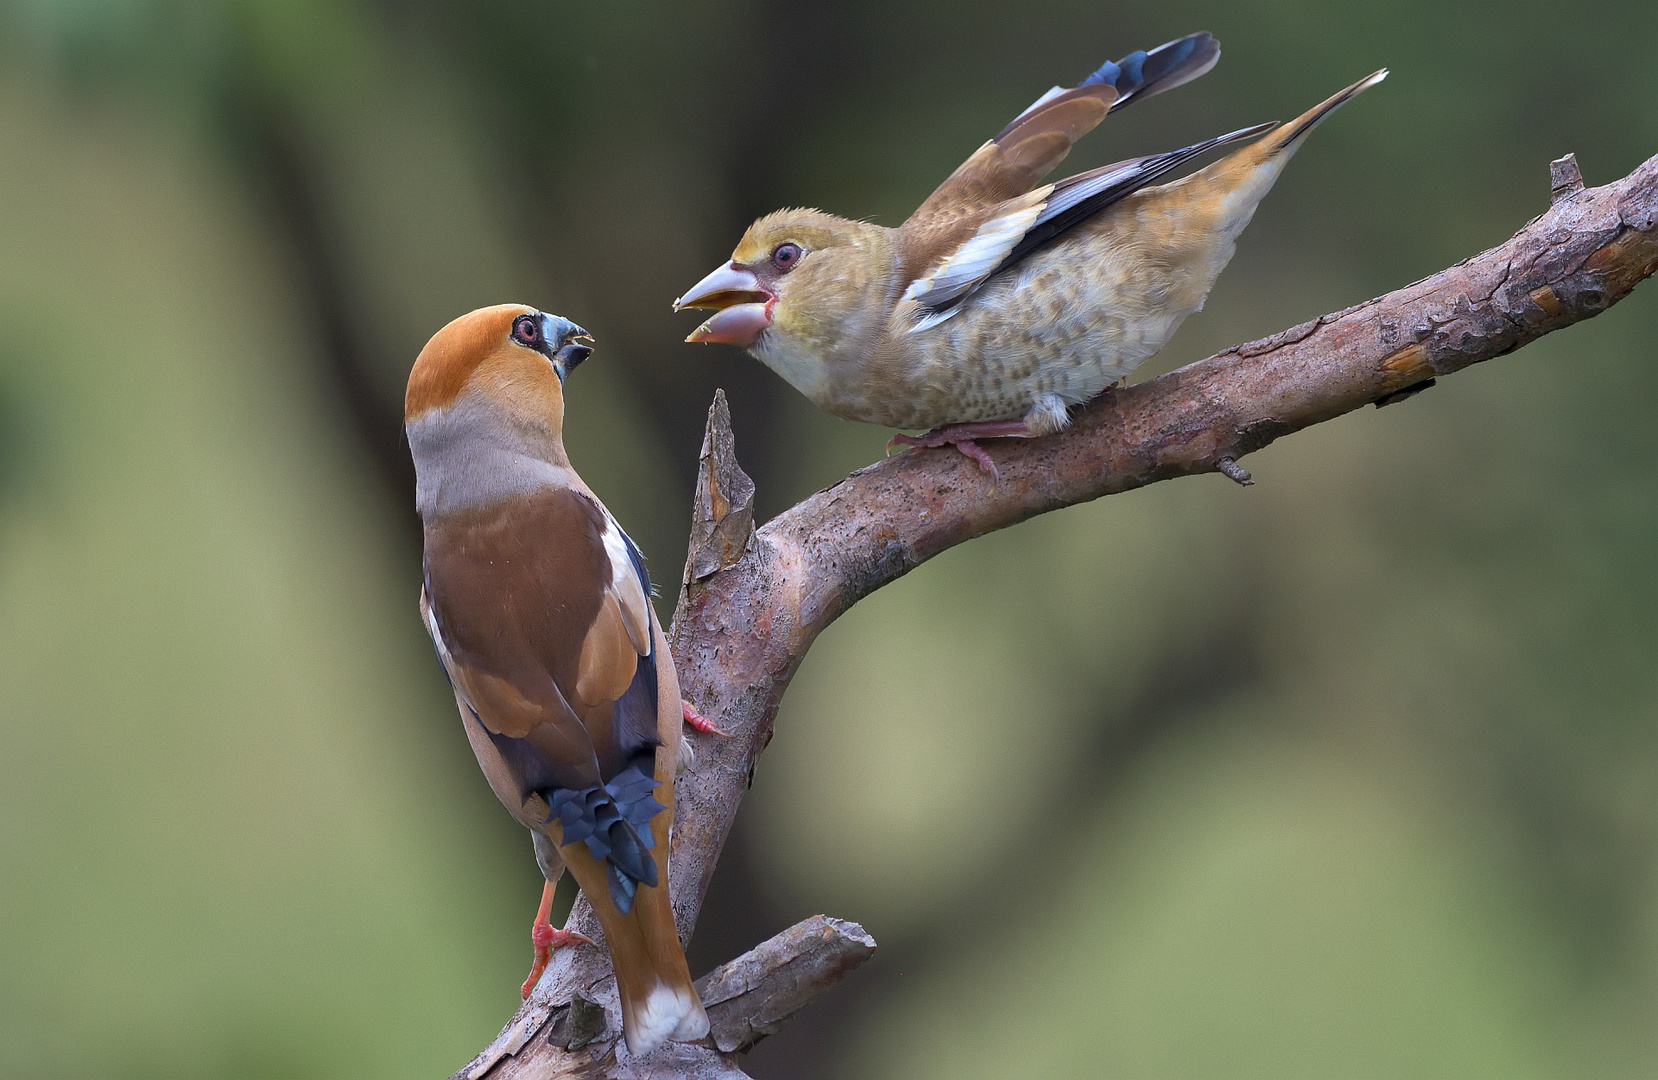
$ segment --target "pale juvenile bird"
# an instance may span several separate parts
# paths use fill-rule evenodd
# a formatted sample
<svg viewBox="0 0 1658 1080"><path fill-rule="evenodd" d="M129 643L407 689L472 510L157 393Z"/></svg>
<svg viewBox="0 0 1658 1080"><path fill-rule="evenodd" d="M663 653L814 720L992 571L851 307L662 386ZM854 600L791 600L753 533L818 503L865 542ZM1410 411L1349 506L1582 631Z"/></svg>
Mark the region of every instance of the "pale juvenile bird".
<svg viewBox="0 0 1658 1080"><path fill-rule="evenodd" d="M406 396L406 429L417 472L417 503L425 531L422 614L457 700L465 733L492 788L514 817L529 829L546 883L533 930L537 963L523 989L527 997L554 946L585 939L549 926L553 886L567 865L599 917L617 979L628 1046L641 1054L667 1040L696 1040L709 1026L688 974L667 892L674 777L681 739L682 705L673 660L649 599L650 587L641 553L570 465L562 441L564 379L591 351L580 326L517 304L475 310L441 329L422 350L412 370Z"/></svg>
<svg viewBox="0 0 1658 1080"><path fill-rule="evenodd" d="M896 436L892 442L924 446L955 445L991 472L995 469L976 437L1046 435L1067 426L1069 408L1094 398L1162 348L1186 317L1199 309L1257 206L1308 133L1333 110L1386 76L1385 68L1349 87L1270 135L1189 176L1158 187L1145 185L1216 147L1261 134L1276 125L1257 125L1164 154L1135 158L1038 186L1078 140L1115 108L1194 79L1215 65L1220 47L1208 33L1198 33L1102 66L1075 88L1052 88L980 148L896 230L803 208L774 212L753 223L726 264L692 287L674 306L719 309L686 340L743 346L822 408L840 417L892 427L935 429L920 437Z"/></svg>

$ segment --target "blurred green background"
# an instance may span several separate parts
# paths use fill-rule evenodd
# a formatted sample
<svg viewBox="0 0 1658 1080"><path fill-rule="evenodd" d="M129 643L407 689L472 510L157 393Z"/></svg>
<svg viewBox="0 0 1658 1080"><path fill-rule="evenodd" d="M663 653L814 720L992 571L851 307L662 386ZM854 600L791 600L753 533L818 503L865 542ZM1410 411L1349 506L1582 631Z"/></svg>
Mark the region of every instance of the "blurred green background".
<svg viewBox="0 0 1658 1080"><path fill-rule="evenodd" d="M578 319L601 347L570 384L570 456L648 552L672 610L702 417L716 385L731 393L741 454L768 515L880 454L887 432L830 419L736 350L680 345L695 322L668 302L724 258L752 216L799 203L895 225L957 162L1040 92L1128 51L1206 27L1226 48L1213 74L1115 117L1066 163L1075 170L1297 112L1379 65L1394 76L1318 131L1264 205L1213 295L1146 375L1394 288L1502 240L1547 204L1547 160L1575 150L1591 185L1621 176L1658 149L1658 8L1649 1L1338 4L1281 0L875 4L11 0L0 5L0 1076L23 1078L394 1078L447 1075L490 1039L516 1005L538 882L528 843L477 774L415 610L420 555L399 403L410 360L435 328L474 305L519 299ZM1658 365L1658 284L1609 312L1395 407L1321 425L1248 459L1258 485L1185 479L1052 515L954 550L862 604L822 637L788 696L691 950L698 973L808 913L859 919L882 944L875 960L748 1059L757 1077L1646 1077L1658 1072Z"/></svg>

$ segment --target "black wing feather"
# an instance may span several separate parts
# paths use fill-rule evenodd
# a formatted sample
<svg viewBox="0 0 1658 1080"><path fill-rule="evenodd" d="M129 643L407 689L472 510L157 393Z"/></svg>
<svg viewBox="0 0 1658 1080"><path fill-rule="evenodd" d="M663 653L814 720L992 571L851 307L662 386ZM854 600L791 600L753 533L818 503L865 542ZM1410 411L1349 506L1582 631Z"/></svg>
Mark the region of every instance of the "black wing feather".
<svg viewBox="0 0 1658 1080"><path fill-rule="evenodd" d="M1128 160L1070 177L1056 183L1043 210L1003 258L971 287L927 310L937 313L946 312L962 303L994 276L1007 270L1069 230L1160 177L1217 147L1260 134L1277 125L1269 123L1245 128L1170 152Z"/></svg>
<svg viewBox="0 0 1658 1080"><path fill-rule="evenodd" d="M1133 159L1074 176L1058 182L1045 210L991 273L1001 272L1042 246L1102 210L1195 158L1217 147L1257 135L1275 126L1270 123L1243 129L1170 152Z"/></svg>

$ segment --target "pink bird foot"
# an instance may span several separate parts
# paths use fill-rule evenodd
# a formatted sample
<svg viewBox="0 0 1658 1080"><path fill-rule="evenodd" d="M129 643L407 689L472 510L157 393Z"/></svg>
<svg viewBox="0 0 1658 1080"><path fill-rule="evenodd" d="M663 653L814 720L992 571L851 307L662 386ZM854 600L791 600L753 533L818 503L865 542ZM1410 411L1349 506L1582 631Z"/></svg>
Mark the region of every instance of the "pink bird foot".
<svg viewBox="0 0 1658 1080"><path fill-rule="evenodd" d="M527 999L550 962L551 950L573 944L595 944L591 939L581 934L552 927L550 923L550 911L555 891L555 884L547 881L532 929L532 942L535 949L531 972L521 988L521 997Z"/></svg>
<svg viewBox="0 0 1658 1080"><path fill-rule="evenodd" d="M698 732L728 738L731 734L716 726L712 721L702 715L687 701L682 698L683 722Z"/></svg>
<svg viewBox="0 0 1658 1080"><path fill-rule="evenodd" d="M946 425L916 436L899 433L890 438L887 448L889 455L894 446L933 448L951 445L974 461L982 471L990 473L994 479L999 480L999 473L990 457L975 440L980 438L1007 437L1029 438L1035 436L1024 420L974 422Z"/></svg>

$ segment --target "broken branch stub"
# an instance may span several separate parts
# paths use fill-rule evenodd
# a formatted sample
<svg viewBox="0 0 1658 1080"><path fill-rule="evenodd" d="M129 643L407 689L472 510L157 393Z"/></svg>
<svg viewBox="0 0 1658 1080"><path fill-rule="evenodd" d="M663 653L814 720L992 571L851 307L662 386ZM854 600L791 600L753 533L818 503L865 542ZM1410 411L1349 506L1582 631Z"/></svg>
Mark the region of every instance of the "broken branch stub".
<svg viewBox="0 0 1658 1080"><path fill-rule="evenodd" d="M1585 186L1575 154L1570 153L1550 163L1551 181L1551 204L1584 190Z"/></svg>
<svg viewBox="0 0 1658 1080"><path fill-rule="evenodd" d="M868 959L874 952L877 944L859 924L819 915L795 925L700 979L696 986L711 1020L710 1039L718 1050L728 1053L745 1051L763 1038L778 1031L786 1019Z"/></svg>
<svg viewBox="0 0 1658 1080"><path fill-rule="evenodd" d="M737 463L728 402L722 389L716 389L699 458L698 477L687 557L682 580L687 588L718 571L734 565L749 546L754 532L753 507L755 484Z"/></svg>

